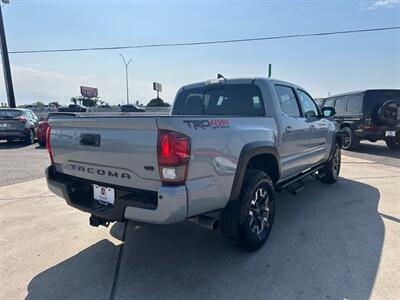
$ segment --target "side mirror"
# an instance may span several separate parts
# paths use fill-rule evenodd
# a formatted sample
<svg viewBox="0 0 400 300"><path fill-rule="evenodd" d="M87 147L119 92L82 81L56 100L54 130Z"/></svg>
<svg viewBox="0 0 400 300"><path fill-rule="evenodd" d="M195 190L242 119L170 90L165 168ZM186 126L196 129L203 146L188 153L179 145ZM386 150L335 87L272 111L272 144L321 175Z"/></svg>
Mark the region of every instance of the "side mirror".
<svg viewBox="0 0 400 300"><path fill-rule="evenodd" d="M331 117L335 115L336 113L335 108L333 107L323 107L321 110L324 117Z"/></svg>

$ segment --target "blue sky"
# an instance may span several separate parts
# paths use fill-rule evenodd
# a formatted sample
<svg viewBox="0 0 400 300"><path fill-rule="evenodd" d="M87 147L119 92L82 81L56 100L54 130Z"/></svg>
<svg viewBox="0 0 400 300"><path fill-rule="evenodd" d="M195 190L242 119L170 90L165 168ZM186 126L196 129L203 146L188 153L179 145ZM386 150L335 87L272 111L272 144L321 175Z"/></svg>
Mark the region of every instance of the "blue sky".
<svg viewBox="0 0 400 300"><path fill-rule="evenodd" d="M129 70L130 78L131 98L146 103L156 94L152 89L152 81L163 83L162 99L172 102L177 89L182 85L215 77L218 72L227 77L266 76L268 63L273 63L273 77L299 84L305 88L315 97L341 92L370 88L400 88L400 30L394 31L322 37L265 41L249 43L162 48L70 53L36 54L10 54L16 99L19 104L40 100L45 102L55 100L67 104L70 98L79 94L79 85L98 86L101 98L111 103L122 103L125 99L124 69L119 52L134 61ZM52 48L96 47L243 38L252 37L332 31L400 25L400 0L344 1L111 1L58 1L12 0L3 9L9 51ZM0 102L6 101L3 78L0 78Z"/></svg>

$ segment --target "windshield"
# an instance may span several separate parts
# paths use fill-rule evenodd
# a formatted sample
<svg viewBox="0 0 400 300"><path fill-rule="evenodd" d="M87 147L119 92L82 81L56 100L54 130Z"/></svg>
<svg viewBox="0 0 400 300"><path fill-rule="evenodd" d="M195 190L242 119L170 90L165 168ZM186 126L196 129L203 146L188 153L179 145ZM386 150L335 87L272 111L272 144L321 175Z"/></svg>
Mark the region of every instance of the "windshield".
<svg viewBox="0 0 400 300"><path fill-rule="evenodd" d="M22 111L18 110L0 110L0 118L14 118L22 115L23 113Z"/></svg>

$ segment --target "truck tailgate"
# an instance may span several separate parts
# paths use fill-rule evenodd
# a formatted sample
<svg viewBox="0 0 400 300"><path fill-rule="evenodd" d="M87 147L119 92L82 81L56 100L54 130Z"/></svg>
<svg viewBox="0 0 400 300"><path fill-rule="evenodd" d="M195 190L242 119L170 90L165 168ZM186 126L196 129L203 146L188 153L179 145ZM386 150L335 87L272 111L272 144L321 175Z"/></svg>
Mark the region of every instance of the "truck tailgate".
<svg viewBox="0 0 400 300"><path fill-rule="evenodd" d="M157 191L161 184L157 164L157 116L78 116L74 117L50 119L51 135L51 148L57 172L101 183Z"/></svg>

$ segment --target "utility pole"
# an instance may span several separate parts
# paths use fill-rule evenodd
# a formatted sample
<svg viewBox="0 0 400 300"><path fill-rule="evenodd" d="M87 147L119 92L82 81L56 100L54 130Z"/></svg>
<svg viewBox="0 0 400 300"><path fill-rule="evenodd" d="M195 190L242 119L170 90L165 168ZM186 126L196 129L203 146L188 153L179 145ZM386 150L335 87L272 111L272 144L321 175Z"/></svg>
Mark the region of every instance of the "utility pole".
<svg viewBox="0 0 400 300"><path fill-rule="evenodd" d="M133 61L132 60L131 58L127 63L123 55L122 54L118 54L122 57L123 62L125 66L126 83L126 94L127 94L126 98L127 100L127 104L129 104L129 91L128 74L128 68L129 64Z"/></svg>
<svg viewBox="0 0 400 300"><path fill-rule="evenodd" d="M4 77L6 89L8 104L9 108L15 108L16 106L14 93L11 72L7 46L4 26L2 14L2 6L0 2L0 36L1 50L3 67ZM6 3L4 4L8 3L8 0L1 0L1 2Z"/></svg>

